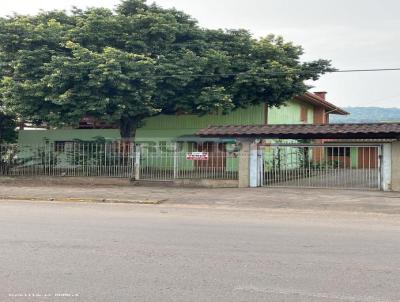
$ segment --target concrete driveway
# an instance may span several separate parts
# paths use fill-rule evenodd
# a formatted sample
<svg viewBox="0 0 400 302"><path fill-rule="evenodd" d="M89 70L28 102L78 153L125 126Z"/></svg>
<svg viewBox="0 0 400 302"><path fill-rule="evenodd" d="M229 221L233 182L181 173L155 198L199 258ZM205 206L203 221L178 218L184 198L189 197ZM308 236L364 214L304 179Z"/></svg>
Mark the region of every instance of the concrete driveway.
<svg viewBox="0 0 400 302"><path fill-rule="evenodd" d="M276 187L302 187L325 188L341 188L348 189L371 190L379 190L380 186L379 181L380 176L378 169L353 169L349 168L345 169L320 170L313 170L313 176L307 177L298 176L298 171L294 170L286 173L288 174L284 174L281 181L275 180L273 176L270 182L267 178L265 181L267 186Z"/></svg>

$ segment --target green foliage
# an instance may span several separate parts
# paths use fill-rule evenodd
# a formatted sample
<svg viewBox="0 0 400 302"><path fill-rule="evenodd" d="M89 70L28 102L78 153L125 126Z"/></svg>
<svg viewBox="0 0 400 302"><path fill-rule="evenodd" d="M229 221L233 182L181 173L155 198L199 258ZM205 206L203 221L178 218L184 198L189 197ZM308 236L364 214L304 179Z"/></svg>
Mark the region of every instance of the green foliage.
<svg viewBox="0 0 400 302"><path fill-rule="evenodd" d="M0 143L11 143L15 142L17 138L16 125L15 116L5 114L5 113L0 112Z"/></svg>
<svg viewBox="0 0 400 302"><path fill-rule="evenodd" d="M110 122L119 120L125 117L151 116L159 112L153 97L154 88L154 81L144 78L153 74L154 62L150 57L129 53L110 47L104 48L102 52L95 52L72 42L67 42L66 47L71 50L71 57L56 56L44 67L50 71L43 79L50 93L45 98L58 110L50 112L48 118L53 123L58 121L61 113L63 122L73 123L81 118L83 113Z"/></svg>
<svg viewBox="0 0 400 302"><path fill-rule="evenodd" d="M70 13L60 11L42 12L34 16L16 15L0 19L0 97L6 106L20 117L35 123L45 121L58 126L75 124L84 116L92 116L104 121L119 123L122 137L130 138L141 124L144 118L162 113L172 114L179 110L201 115L213 112L226 113L237 108L242 108L268 101L269 106L278 106L295 96L304 93L308 88L305 84L306 80L313 79L330 70L330 63L325 60L302 63L300 59L303 52L301 47L286 42L280 37L270 36L257 40L247 30L210 30L201 28L189 15L174 9L164 9L155 5L147 5L144 0L124 0L114 11L104 8L73 9Z"/></svg>

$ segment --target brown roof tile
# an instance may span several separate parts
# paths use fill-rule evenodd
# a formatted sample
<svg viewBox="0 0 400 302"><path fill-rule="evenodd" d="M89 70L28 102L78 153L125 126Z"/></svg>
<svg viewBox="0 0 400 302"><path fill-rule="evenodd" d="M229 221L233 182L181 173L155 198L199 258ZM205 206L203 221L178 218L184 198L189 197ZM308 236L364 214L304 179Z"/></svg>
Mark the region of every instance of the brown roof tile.
<svg viewBox="0 0 400 302"><path fill-rule="evenodd" d="M196 134L200 136L229 137L243 137L266 138L297 139L315 139L319 138L346 139L361 139L384 138L400 138L400 123L372 123L368 124L323 124L317 125L313 124L277 125L252 125L240 126L236 125L228 126L210 126L200 131Z"/></svg>

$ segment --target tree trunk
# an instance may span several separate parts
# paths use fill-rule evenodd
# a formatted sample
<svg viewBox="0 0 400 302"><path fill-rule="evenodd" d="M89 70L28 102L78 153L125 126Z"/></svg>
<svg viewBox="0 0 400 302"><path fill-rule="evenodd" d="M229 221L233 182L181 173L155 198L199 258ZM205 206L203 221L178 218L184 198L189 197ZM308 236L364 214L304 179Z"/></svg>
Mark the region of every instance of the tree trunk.
<svg viewBox="0 0 400 302"><path fill-rule="evenodd" d="M141 119L137 118L133 118L128 116L123 116L120 120L120 131L121 139L126 142L133 142L135 141L136 131L141 123Z"/></svg>
<svg viewBox="0 0 400 302"><path fill-rule="evenodd" d="M135 144L136 129L137 130L141 123L142 119L138 117L133 118L128 116L123 116L120 120L120 135L122 140L123 150L131 150L128 152L133 152L132 157L133 169L131 175L131 180L139 180L138 164L141 162L137 160L136 154L137 150L137 146Z"/></svg>

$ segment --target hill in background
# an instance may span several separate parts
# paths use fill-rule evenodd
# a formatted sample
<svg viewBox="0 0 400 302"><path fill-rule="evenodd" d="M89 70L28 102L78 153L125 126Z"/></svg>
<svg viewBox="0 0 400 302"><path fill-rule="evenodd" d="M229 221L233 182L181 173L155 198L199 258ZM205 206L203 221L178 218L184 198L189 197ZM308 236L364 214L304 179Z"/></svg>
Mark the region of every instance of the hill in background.
<svg viewBox="0 0 400 302"><path fill-rule="evenodd" d="M371 107L344 107L345 110L351 113L349 116L331 115L330 120L331 123L360 123L383 122L400 122L400 108L393 108Z"/></svg>

